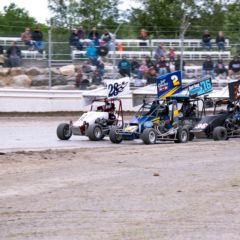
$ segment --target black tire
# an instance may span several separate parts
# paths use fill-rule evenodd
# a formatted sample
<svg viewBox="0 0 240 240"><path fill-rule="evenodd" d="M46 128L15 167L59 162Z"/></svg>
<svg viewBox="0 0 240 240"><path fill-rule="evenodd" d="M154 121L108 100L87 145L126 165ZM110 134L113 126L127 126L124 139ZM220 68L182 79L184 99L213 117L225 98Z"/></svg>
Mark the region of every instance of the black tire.
<svg viewBox="0 0 240 240"><path fill-rule="evenodd" d="M175 140L175 143L187 143L189 138L189 132L187 128L183 127L179 127L177 131L177 137L176 135L177 140Z"/></svg>
<svg viewBox="0 0 240 240"><path fill-rule="evenodd" d="M122 136L116 132L117 128L112 128L109 133L109 137L112 143L118 144L122 142Z"/></svg>
<svg viewBox="0 0 240 240"><path fill-rule="evenodd" d="M144 130L141 136L142 141L146 144L155 144L157 139L157 132L152 128L148 128L144 129Z"/></svg>
<svg viewBox="0 0 240 240"><path fill-rule="evenodd" d="M219 126L217 127L215 127L213 131L213 139L216 141L227 140L228 138L227 131L225 127Z"/></svg>
<svg viewBox="0 0 240 240"><path fill-rule="evenodd" d="M188 141L193 141L193 140L195 137L194 133L191 132L192 128L192 126L188 125L186 127L188 130ZM185 126L184 127L185 129Z"/></svg>
<svg viewBox="0 0 240 240"><path fill-rule="evenodd" d="M66 123L62 123L58 125L57 130L57 137L61 140L69 140L71 138L72 134L72 132L70 128L70 125Z"/></svg>
<svg viewBox="0 0 240 240"><path fill-rule="evenodd" d="M93 125L89 125L87 129L86 134L88 136L89 140L94 141L98 141L102 139L103 139L103 134L102 127L98 124L91 124Z"/></svg>

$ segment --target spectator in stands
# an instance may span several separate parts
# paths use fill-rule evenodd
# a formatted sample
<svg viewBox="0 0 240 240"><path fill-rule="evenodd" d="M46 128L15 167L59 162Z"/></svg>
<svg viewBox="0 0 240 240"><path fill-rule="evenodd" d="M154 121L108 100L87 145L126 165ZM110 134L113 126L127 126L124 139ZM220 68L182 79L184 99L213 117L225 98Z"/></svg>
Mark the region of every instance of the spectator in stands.
<svg viewBox="0 0 240 240"><path fill-rule="evenodd" d="M30 33L30 28L26 27L23 33L21 33L21 39L24 43L25 45L29 47L29 50L33 50L34 44L32 40L31 31Z"/></svg>
<svg viewBox="0 0 240 240"><path fill-rule="evenodd" d="M120 61L119 61L118 65L119 73L124 77L128 76L128 77L132 76L130 75L131 69L131 65L130 63L124 55Z"/></svg>
<svg viewBox="0 0 240 240"><path fill-rule="evenodd" d="M186 64L184 60L182 60L182 70L181 67L181 56L179 55L178 54L177 58L174 63L175 67L175 71L179 71L180 70L185 71L185 66Z"/></svg>
<svg viewBox="0 0 240 240"><path fill-rule="evenodd" d="M148 71L147 80L147 84L151 84L156 83L157 73L156 69L154 67L150 67Z"/></svg>
<svg viewBox="0 0 240 240"><path fill-rule="evenodd" d="M80 84L83 78L83 76L82 71L80 67L79 67L77 68L76 69L76 74L75 85L78 89L80 86Z"/></svg>
<svg viewBox="0 0 240 240"><path fill-rule="evenodd" d="M170 47L169 50L168 55L167 53L170 62L174 62L175 61L175 57L176 55L173 47Z"/></svg>
<svg viewBox="0 0 240 240"><path fill-rule="evenodd" d="M166 51L164 49L162 44L158 44L160 45L155 49L154 56L155 59L158 60L162 57L166 57Z"/></svg>
<svg viewBox="0 0 240 240"><path fill-rule="evenodd" d="M73 29L71 34L69 38L69 45L77 49L78 50L83 50L83 46L81 41L80 40L78 35L78 31L77 29Z"/></svg>
<svg viewBox="0 0 240 240"><path fill-rule="evenodd" d="M95 46L94 47L94 43L92 40L91 43L90 41L86 50L86 55L94 66L96 65L97 57L97 50Z"/></svg>
<svg viewBox="0 0 240 240"><path fill-rule="evenodd" d="M40 30L39 26L36 26L33 32L32 33L32 39L34 42L34 44L35 48L40 52L38 53L43 53L44 45L43 38L43 34Z"/></svg>
<svg viewBox="0 0 240 240"><path fill-rule="evenodd" d="M91 32L89 33L88 38L93 41L95 46L99 46L100 45L99 41L100 37L100 35L97 31L96 27L93 27Z"/></svg>
<svg viewBox="0 0 240 240"><path fill-rule="evenodd" d="M169 65L165 58L166 57L161 57L159 61L157 62L158 74L159 76L167 74L169 71L170 73L169 66Z"/></svg>
<svg viewBox="0 0 240 240"><path fill-rule="evenodd" d="M83 26L79 26L79 28L77 30L78 37L80 40L84 40L85 39L85 35L84 31Z"/></svg>
<svg viewBox="0 0 240 240"><path fill-rule="evenodd" d="M144 51L146 49L147 45L148 36L147 32L143 27L140 31L138 38L139 39L143 41L139 42L139 46L140 46L142 51Z"/></svg>
<svg viewBox="0 0 240 240"><path fill-rule="evenodd" d="M5 63L4 49L2 45L0 45L0 66L2 66L3 67Z"/></svg>
<svg viewBox="0 0 240 240"><path fill-rule="evenodd" d="M224 79L225 78L228 76L228 72L226 66L224 64L223 59L219 58L216 64L215 69L215 73L217 77L224 75L225 75Z"/></svg>
<svg viewBox="0 0 240 240"><path fill-rule="evenodd" d="M109 49L107 50L110 50L110 46L112 39L112 35L109 31L105 30L105 31L101 37L101 39L106 47Z"/></svg>
<svg viewBox="0 0 240 240"><path fill-rule="evenodd" d="M216 39L216 43L218 47L219 51L225 51L225 40L223 31L219 31L217 36Z"/></svg>
<svg viewBox="0 0 240 240"><path fill-rule="evenodd" d="M8 63L9 67L18 67L20 66L21 54L21 50L17 45L15 41L13 41L11 45L7 50L6 55L7 53Z"/></svg>
<svg viewBox="0 0 240 240"><path fill-rule="evenodd" d="M137 62L137 57L135 56L133 56L133 58L131 62L131 69L132 71L136 69L139 69L140 65L138 61Z"/></svg>
<svg viewBox="0 0 240 240"><path fill-rule="evenodd" d="M214 64L211 58L211 56L207 56L205 61L203 62L202 69L202 78L204 78L208 75L210 75L213 79L215 78L214 69Z"/></svg>
<svg viewBox="0 0 240 240"><path fill-rule="evenodd" d="M234 57L229 63L228 72L229 78L232 78L234 74L239 74L240 72L240 60L238 56L234 56Z"/></svg>
<svg viewBox="0 0 240 240"><path fill-rule="evenodd" d="M148 71L149 71L149 67L147 65L146 60L143 60L140 65L139 69L142 74L144 79L147 79Z"/></svg>
<svg viewBox="0 0 240 240"><path fill-rule="evenodd" d="M151 60L151 57L147 56L145 58L146 64L148 68L153 67L156 71L157 69L155 62Z"/></svg>
<svg viewBox="0 0 240 240"><path fill-rule="evenodd" d="M204 49L211 50L211 38L210 34L208 30L205 30L202 36L202 45Z"/></svg>

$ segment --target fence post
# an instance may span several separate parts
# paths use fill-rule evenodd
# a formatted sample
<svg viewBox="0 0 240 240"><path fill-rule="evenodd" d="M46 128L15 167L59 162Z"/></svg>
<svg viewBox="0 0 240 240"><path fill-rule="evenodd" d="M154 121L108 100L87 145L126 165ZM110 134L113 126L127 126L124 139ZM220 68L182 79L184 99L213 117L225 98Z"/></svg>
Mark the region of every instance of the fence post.
<svg viewBox="0 0 240 240"><path fill-rule="evenodd" d="M48 60L49 76L49 85L48 83L49 90L51 89L52 85L52 74L51 70L52 60L52 33L51 24L50 27L48 31Z"/></svg>

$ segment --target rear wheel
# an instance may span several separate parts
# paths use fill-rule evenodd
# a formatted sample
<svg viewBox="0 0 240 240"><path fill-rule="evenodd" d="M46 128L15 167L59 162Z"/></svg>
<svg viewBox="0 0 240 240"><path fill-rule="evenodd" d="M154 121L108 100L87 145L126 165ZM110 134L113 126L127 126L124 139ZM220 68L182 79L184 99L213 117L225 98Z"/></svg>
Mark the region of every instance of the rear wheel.
<svg viewBox="0 0 240 240"><path fill-rule="evenodd" d="M69 140L72 135L72 132L70 128L70 125L66 123L62 123L58 125L57 130L57 135L60 140Z"/></svg>
<svg viewBox="0 0 240 240"><path fill-rule="evenodd" d="M142 139L145 144L155 144L157 139L157 134L155 130L151 128L148 128L144 129L144 130L141 136Z"/></svg>
<svg viewBox="0 0 240 240"><path fill-rule="evenodd" d="M175 143L184 143L188 142L189 134L189 133L188 129L183 127L184 128L180 127L179 127L177 131L177 137L176 135L177 140L175 140Z"/></svg>
<svg viewBox="0 0 240 240"><path fill-rule="evenodd" d="M216 141L226 140L228 139L227 132L226 128L221 126L217 126L219 127L214 128L213 133L213 139Z"/></svg>
<svg viewBox="0 0 240 240"><path fill-rule="evenodd" d="M112 143L118 144L122 142L122 137L118 132L117 134L117 130L116 132L117 128L112 128L109 133L109 137Z"/></svg>
<svg viewBox="0 0 240 240"><path fill-rule="evenodd" d="M188 130L188 141L192 141L193 140L195 136L194 133L191 132L192 128L193 127L189 125L186 127Z"/></svg>
<svg viewBox="0 0 240 240"><path fill-rule="evenodd" d="M103 134L102 127L100 125L96 124L91 124L93 125L90 125L87 129L86 135L88 136L89 140L94 141L98 141L104 138L102 137L104 136Z"/></svg>

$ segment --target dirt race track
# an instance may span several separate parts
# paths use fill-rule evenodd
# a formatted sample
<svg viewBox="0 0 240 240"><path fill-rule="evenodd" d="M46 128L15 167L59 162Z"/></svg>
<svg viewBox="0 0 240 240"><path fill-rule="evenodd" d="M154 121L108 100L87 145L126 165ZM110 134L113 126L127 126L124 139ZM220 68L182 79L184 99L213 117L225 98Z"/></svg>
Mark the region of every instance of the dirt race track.
<svg viewBox="0 0 240 240"><path fill-rule="evenodd" d="M71 150L63 149L36 151L0 152L0 240L73 240L77 239L86 240L191 240L199 239L204 240L240 240L240 139L233 139L224 142L198 141L186 144L180 144L166 143L148 146L140 142L120 145L111 145L107 140L99 143L95 149L93 145Z"/></svg>

